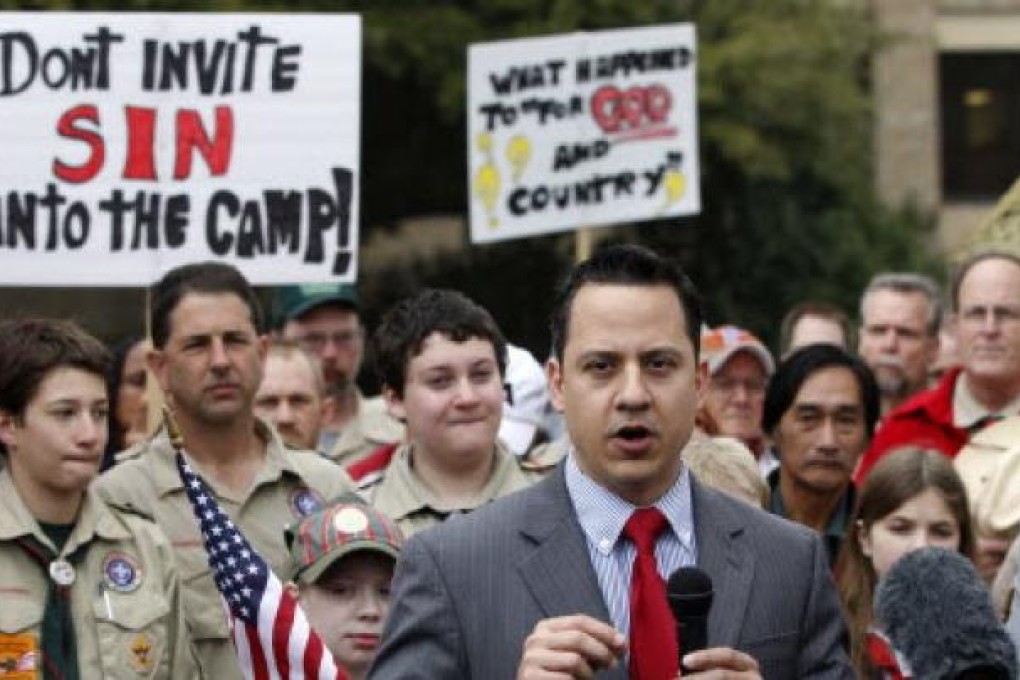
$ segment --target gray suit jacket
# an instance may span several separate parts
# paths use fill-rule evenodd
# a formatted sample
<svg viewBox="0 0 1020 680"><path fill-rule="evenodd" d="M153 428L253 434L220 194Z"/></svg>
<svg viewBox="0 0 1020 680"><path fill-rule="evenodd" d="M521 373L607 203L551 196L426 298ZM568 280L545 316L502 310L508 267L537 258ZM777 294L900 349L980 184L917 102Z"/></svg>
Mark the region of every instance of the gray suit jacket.
<svg viewBox="0 0 1020 680"><path fill-rule="evenodd" d="M609 622L609 617L564 480L562 464L556 473L533 487L498 500L471 514L418 534L406 544L397 565L389 617L370 677L379 680L474 678L480 680L514 679L526 638L540 619L582 613ZM709 645L738 648L757 658L764 678L854 678L845 650L846 634L837 596L820 541L813 532L693 483L693 507L699 566L714 579L715 601L709 617ZM598 677L627 680L624 664Z"/></svg>

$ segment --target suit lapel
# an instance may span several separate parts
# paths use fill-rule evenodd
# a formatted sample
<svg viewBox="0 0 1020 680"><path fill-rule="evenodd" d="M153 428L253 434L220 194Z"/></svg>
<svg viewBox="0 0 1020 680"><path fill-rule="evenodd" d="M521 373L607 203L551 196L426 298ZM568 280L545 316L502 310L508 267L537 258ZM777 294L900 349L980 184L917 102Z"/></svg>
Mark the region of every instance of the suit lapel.
<svg viewBox="0 0 1020 680"><path fill-rule="evenodd" d="M709 618L709 646L723 646L736 647L749 598L754 571L754 553L747 549L743 524L724 499L716 492L706 488L692 478L692 490L695 528L699 566L712 577L715 592L714 601Z"/></svg>
<svg viewBox="0 0 1020 680"><path fill-rule="evenodd" d="M582 613L609 622L610 618L593 569L582 529L578 523L566 489L564 467L561 463L554 473L534 487L533 503L525 524L521 530L522 538L535 546L517 567L540 609L547 618Z"/></svg>

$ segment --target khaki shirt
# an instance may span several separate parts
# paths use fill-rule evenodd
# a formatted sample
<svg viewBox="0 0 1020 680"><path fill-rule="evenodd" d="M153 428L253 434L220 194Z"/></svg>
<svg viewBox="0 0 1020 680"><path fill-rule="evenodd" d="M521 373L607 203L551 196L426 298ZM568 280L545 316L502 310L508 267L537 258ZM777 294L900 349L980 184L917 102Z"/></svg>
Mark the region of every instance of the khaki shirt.
<svg viewBox="0 0 1020 680"><path fill-rule="evenodd" d="M67 556L87 544L86 553L74 566L75 576L70 593L80 675L83 679L176 678L189 679L199 677L195 656L186 627L179 580L168 541L155 525L140 517L114 511L92 492L87 492L77 522L60 555ZM48 574L14 539L30 535L53 550L53 546L21 500L7 469L0 472L0 657L6 663L34 649L37 674L15 676L43 678L40 650L41 626L50 586Z"/></svg>
<svg viewBox="0 0 1020 680"><path fill-rule="evenodd" d="M501 442L497 442L495 453L496 460L493 472L486 486L469 502L460 507L452 507L434 494L418 477L411 466L411 445L403 445L399 447L389 465L380 477L374 479L361 488L362 493L374 507L395 520L403 532L408 537L417 532L441 523L452 513L471 511L497 498L525 488L543 477L542 473L524 469L516 457L508 451Z"/></svg>
<svg viewBox="0 0 1020 680"><path fill-rule="evenodd" d="M362 459L380 447L394 442L401 441L404 437L404 425L389 415L382 397L367 399L359 392L357 415L345 425L335 443L324 455L340 466L345 467Z"/></svg>
<svg viewBox="0 0 1020 680"><path fill-rule="evenodd" d="M228 633L221 598L216 588L196 520L186 495L169 441L163 430L151 439L133 450L130 457L104 474L97 482L99 492L114 505L133 508L152 516L170 540L184 587L185 612L204 675L219 680L242 677ZM226 514L232 519L277 575L286 582L292 575L291 559L284 542L283 528L337 495L354 490L353 483L342 469L312 452L286 449L276 432L257 420L257 433L266 444L266 460L248 493L242 497L233 497L202 472L200 467L191 461L197 473L205 480Z"/></svg>

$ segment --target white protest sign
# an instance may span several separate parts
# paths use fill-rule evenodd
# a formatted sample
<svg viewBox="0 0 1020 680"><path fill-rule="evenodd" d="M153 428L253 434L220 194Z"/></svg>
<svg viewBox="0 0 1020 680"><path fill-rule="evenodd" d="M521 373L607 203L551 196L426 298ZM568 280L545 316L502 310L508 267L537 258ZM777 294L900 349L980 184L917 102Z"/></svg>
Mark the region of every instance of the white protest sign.
<svg viewBox="0 0 1020 680"><path fill-rule="evenodd" d="M469 186L471 237L474 242L496 241L583 227L698 213L700 209L695 80L695 35L692 25L682 24L471 45L469 53Z"/></svg>
<svg viewBox="0 0 1020 680"><path fill-rule="evenodd" d="M0 30L0 285L147 285L176 265L213 258L235 264L253 284L353 281L357 268L361 68L361 20L355 15L32 13L4 12Z"/></svg>

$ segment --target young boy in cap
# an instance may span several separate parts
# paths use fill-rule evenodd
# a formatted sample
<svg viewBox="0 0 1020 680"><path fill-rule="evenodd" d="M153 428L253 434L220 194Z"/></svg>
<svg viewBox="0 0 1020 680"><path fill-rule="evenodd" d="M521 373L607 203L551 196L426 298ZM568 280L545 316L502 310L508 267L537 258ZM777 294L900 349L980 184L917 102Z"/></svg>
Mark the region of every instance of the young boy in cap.
<svg viewBox="0 0 1020 680"><path fill-rule="evenodd" d="M286 586L298 599L311 625L351 680L360 680L365 677L379 643L384 622L389 609L390 584L396 560L404 539L400 530L393 521L352 494L342 496L285 531L295 570L294 580Z"/></svg>

